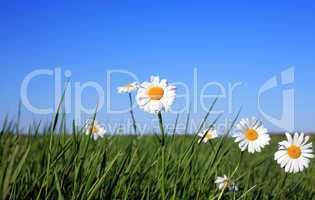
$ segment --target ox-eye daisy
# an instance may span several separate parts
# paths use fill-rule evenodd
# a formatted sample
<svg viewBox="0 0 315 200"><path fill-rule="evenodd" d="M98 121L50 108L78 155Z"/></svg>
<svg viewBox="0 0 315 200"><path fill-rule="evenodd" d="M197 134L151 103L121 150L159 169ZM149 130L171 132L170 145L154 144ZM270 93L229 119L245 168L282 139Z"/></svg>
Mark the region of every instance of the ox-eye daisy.
<svg viewBox="0 0 315 200"><path fill-rule="evenodd" d="M200 142L206 143L210 140L211 140L217 137L217 131L215 129L212 128L208 129L207 129L197 135L201 138L198 141L198 143L202 143Z"/></svg>
<svg viewBox="0 0 315 200"><path fill-rule="evenodd" d="M118 93L129 93L134 91L138 89L139 86L137 82L133 82L133 83L126 84L126 85L118 87L117 89Z"/></svg>
<svg viewBox="0 0 315 200"><path fill-rule="evenodd" d="M299 134L295 133L293 137L288 133L286 133L287 140L279 142L279 150L275 153L274 157L277 162L281 167L281 168L285 168L285 172L292 173L302 172L305 169L309 167L310 162L309 158L314 158L314 156L312 148L312 143L306 143L309 141L309 137L307 136L304 137L304 133Z"/></svg>
<svg viewBox="0 0 315 200"><path fill-rule="evenodd" d="M140 86L137 93L136 98L137 102L141 109L145 111L154 114L160 113L158 112L162 111L169 111L171 107L175 100L176 94L176 87L168 84L167 80L163 79L162 80L157 76L151 76L151 78L150 82L143 82Z"/></svg>
<svg viewBox="0 0 315 200"><path fill-rule="evenodd" d="M93 120L89 119L89 121L88 119L85 125L85 131L86 135L89 135L91 133L92 138L95 140L99 138L103 138L106 132L104 127L95 120L94 119L94 123L93 124Z"/></svg>
<svg viewBox="0 0 315 200"><path fill-rule="evenodd" d="M263 147L264 149L264 146L269 144L270 138L269 134L267 134L267 129L263 127L262 123L254 118L248 119L241 119L240 123L237 126L236 134L232 136L235 137L235 142L239 142L239 146L241 150L241 151L245 151L247 148L249 153L260 152Z"/></svg>
<svg viewBox="0 0 315 200"><path fill-rule="evenodd" d="M216 184L219 190L221 190L227 188L231 191L238 191L238 186L229 178L225 175L223 175L223 177L218 176L215 180L215 184Z"/></svg>
<svg viewBox="0 0 315 200"><path fill-rule="evenodd" d="M133 124L134 133L136 134L137 132L137 127L135 118L133 110L133 100L131 92L132 92L138 89L139 88L139 84L137 82L133 82L133 83L128 84L117 88L119 94L120 93L128 93L129 97L129 101L130 109L129 111L131 115L131 117Z"/></svg>

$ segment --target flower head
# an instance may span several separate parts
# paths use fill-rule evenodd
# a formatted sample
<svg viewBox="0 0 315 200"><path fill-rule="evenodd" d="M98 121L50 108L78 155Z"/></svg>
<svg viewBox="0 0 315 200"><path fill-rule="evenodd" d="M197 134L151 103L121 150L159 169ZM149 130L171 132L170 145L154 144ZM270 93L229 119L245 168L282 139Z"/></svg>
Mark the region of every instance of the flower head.
<svg viewBox="0 0 315 200"><path fill-rule="evenodd" d="M136 82L132 82L134 83L130 83L126 85L118 87L117 89L118 93L131 93L133 91L137 90L139 86L140 85Z"/></svg>
<svg viewBox="0 0 315 200"><path fill-rule="evenodd" d="M206 143L211 140L217 137L218 135L217 136L217 131L215 129L211 128L212 129L207 129L197 135L201 138L198 141L198 143L202 142Z"/></svg>
<svg viewBox="0 0 315 200"><path fill-rule="evenodd" d="M223 177L218 176L215 180L215 184L216 184L219 190L223 190L223 189L227 188L231 191L238 191L238 186L229 178L225 175L223 175Z"/></svg>
<svg viewBox="0 0 315 200"><path fill-rule="evenodd" d="M168 84L167 80L163 79L162 80L157 76L151 76L151 78L150 82L143 82L140 86L138 90L138 92L136 96L136 100L140 108L147 112L154 114L155 114L161 111L166 111L166 112L170 110L172 104L174 103L176 95L176 87Z"/></svg>
<svg viewBox="0 0 315 200"><path fill-rule="evenodd" d="M257 120L254 117L250 119L241 119L240 123L237 126L237 131L235 135L232 136L235 137L235 142L239 142L239 146L242 152L243 151L247 149L250 154L251 153L260 152L263 147L264 149L264 146L269 144L270 138L269 134L267 134L267 129L263 126L261 122Z"/></svg>
<svg viewBox="0 0 315 200"><path fill-rule="evenodd" d="M312 143L306 143L309 141L309 137L307 136L304 137L304 133L299 134L295 132L294 136L292 136L288 133L286 133L287 140L279 142L279 150L275 153L274 157L277 162L281 167L285 169L285 172L292 173L302 172L305 169L309 167L310 162L309 158L314 158L314 156L312 148Z"/></svg>
<svg viewBox="0 0 315 200"><path fill-rule="evenodd" d="M89 135L91 131L91 135L95 141L97 139L100 138L98 137L103 138L106 132L104 127L95 120L94 119L94 123L93 124L93 120L90 119L86 121L85 127L85 131L86 135Z"/></svg>

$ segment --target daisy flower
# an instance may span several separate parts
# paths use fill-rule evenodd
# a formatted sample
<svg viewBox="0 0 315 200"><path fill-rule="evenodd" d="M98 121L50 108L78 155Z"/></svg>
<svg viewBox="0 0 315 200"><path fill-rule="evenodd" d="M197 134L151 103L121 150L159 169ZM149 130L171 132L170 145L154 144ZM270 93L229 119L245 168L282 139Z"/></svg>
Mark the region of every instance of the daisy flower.
<svg viewBox="0 0 315 200"><path fill-rule="evenodd" d="M119 94L120 93L128 93L129 96L130 110L131 117L133 124L134 133L136 134L137 132L137 127L134 114L133 109L133 103L132 96L131 92L132 92L138 89L139 88L139 84L137 82L133 82L133 83L128 84L117 88Z"/></svg>
<svg viewBox="0 0 315 200"><path fill-rule="evenodd" d="M144 82L141 84L139 88L136 96L136 100L140 108L147 112L154 114L156 114L160 112L161 111L166 111L166 112L170 110L172 104L174 103L176 95L176 87L168 84L167 80L163 79L162 80L157 76L151 76L150 82Z"/></svg>
<svg viewBox="0 0 315 200"><path fill-rule="evenodd" d="M140 85L136 82L132 82L134 83L130 83L126 85L118 87L117 89L118 93L131 93L133 91L137 90L139 86Z"/></svg>
<svg viewBox="0 0 315 200"><path fill-rule="evenodd" d="M200 138L198 141L198 143L202 143L200 142L206 143L210 140L211 140L217 137L218 135L217 136L217 131L215 129L211 128L212 129L207 129L203 131L204 132L198 134L198 135Z"/></svg>
<svg viewBox="0 0 315 200"><path fill-rule="evenodd" d="M257 120L254 117L250 119L246 118L247 119L241 119L240 123L236 126L237 130L235 135L232 136L235 137L235 142L238 143L239 141L239 146L241 150L241 151L245 151L247 148L249 153L251 153L260 152L263 147L264 149L264 146L269 144L270 138L269 134L267 134L267 129L263 126L261 122Z"/></svg>
<svg viewBox="0 0 315 200"><path fill-rule="evenodd" d="M274 157L277 162L281 167L281 168L285 168L285 172L292 173L302 172L305 169L309 167L310 162L309 158L314 158L314 156L312 148L312 143L306 143L309 141L309 137L307 136L304 137L304 133L299 134L295 132L294 136L292 136L288 133L286 133L287 140L279 142L279 150L275 153Z"/></svg>
<svg viewBox="0 0 315 200"><path fill-rule="evenodd" d="M106 132L104 127L95 120L94 119L94 123L93 124L93 120L89 119L89 121L88 119L85 125L85 131L86 135L89 135L91 130L91 136L92 136L94 140L96 140L100 137L101 138L103 138Z"/></svg>
<svg viewBox="0 0 315 200"><path fill-rule="evenodd" d="M228 188L231 191L238 191L238 186L229 178L225 175L223 175L223 177L218 176L215 180L215 184L216 184L218 189L221 190L226 189L224 188Z"/></svg>

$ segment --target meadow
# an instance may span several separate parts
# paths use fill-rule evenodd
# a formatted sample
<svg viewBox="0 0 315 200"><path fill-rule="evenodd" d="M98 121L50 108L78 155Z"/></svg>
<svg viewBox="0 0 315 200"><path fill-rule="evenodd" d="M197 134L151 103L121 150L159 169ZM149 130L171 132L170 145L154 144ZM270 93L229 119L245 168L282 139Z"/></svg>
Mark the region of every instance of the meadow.
<svg viewBox="0 0 315 200"><path fill-rule="evenodd" d="M73 122L72 131L68 131L65 125L58 115L52 121L51 125L40 132L39 123L35 124L29 128L28 134L19 134L18 123L5 121L1 128L0 141L0 194L2 199L181 199L275 199L301 199L306 200L315 198L315 164L313 159L310 168L300 173L288 174L274 161L274 153L277 149L277 142L285 138L282 136L272 136L271 144L266 147L259 153L251 154L239 150L238 146L229 136L229 131L208 143L198 143L198 138L196 134L188 136L168 134L165 138L165 146L161 145L159 136L107 136L95 141ZM238 191L219 190L214 183L216 177L224 174L228 175L238 186ZM161 162L161 152L165 153L165 162Z"/></svg>
<svg viewBox="0 0 315 200"><path fill-rule="evenodd" d="M174 123L173 130L166 130L163 121L163 114L169 110L175 99L175 86L168 86L167 81L158 77L151 77L151 83L145 82L140 85L134 83L118 88L118 93L127 93L130 101L130 112L135 135L118 135L114 133L107 133L104 127L97 122L98 115L96 106L94 116L83 126L78 126L74 120L71 125L66 123L66 115L62 109L64 94L50 123L46 126L40 123L35 123L29 127L27 132L21 133L19 125L20 119L20 110L16 122L5 118L0 131L0 196L4 199L135 199L170 199L174 200L195 199L236 199L247 199L251 200L270 199L296 199L307 200L315 198L315 167L313 151L310 137L296 133L292 137L288 134L270 135L262 123L254 118L239 119L240 110L235 116L229 127L225 127L224 132L218 134L215 128L220 115L213 121L209 121L209 116L217 100L213 102L193 134L189 134L185 131L179 134L177 129L178 117ZM131 91L139 90L136 99L139 107L145 111L155 115L158 119L160 132L141 135L137 134L137 125L133 111L133 104ZM240 135L232 136L232 132L236 129Z"/></svg>

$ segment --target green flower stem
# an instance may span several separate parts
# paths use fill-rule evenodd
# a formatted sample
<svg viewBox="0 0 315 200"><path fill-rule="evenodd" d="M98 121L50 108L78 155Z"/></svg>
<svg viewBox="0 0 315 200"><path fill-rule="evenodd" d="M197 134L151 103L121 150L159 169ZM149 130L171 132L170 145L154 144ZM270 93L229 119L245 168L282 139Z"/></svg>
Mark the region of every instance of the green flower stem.
<svg viewBox="0 0 315 200"><path fill-rule="evenodd" d="M165 146L162 146L161 153L161 162L162 172L161 187L162 199L164 200L166 199L165 186Z"/></svg>
<svg viewBox="0 0 315 200"><path fill-rule="evenodd" d="M164 129L162 115L160 111L158 114L159 121L159 125L161 134L161 146L165 146L165 134Z"/></svg>
<svg viewBox="0 0 315 200"><path fill-rule="evenodd" d="M133 125L134 133L137 134L137 129L136 122L133 110L133 104L132 97L131 93L127 93L129 94L130 108L130 114L132 119Z"/></svg>
<svg viewBox="0 0 315 200"><path fill-rule="evenodd" d="M161 134L161 166L162 170L161 185L161 191L162 199L164 200L166 199L165 188L165 134L164 129L162 115L160 111L158 114L160 130Z"/></svg>

